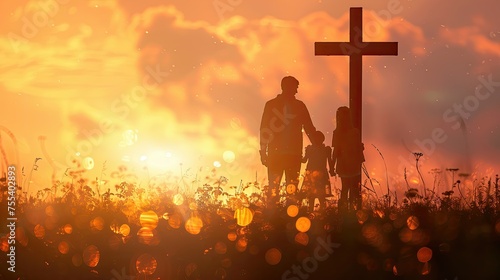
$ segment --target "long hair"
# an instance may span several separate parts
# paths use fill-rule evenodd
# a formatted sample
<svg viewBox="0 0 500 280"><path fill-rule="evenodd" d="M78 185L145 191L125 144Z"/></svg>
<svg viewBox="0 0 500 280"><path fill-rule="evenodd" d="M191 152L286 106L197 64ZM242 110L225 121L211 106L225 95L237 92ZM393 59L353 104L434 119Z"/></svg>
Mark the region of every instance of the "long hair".
<svg viewBox="0 0 500 280"><path fill-rule="evenodd" d="M337 108L336 117L336 121L337 129L340 130L347 130L353 127L351 112L351 111L348 107L344 106Z"/></svg>

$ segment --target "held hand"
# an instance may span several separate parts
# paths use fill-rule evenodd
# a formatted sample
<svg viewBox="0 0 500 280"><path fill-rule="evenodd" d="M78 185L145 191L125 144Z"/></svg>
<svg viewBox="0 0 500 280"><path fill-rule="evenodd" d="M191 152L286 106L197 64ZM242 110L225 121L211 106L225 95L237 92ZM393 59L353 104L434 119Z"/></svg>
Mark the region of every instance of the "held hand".
<svg viewBox="0 0 500 280"><path fill-rule="evenodd" d="M335 169L330 169L329 172L330 176L334 177L335 176L337 175L335 171Z"/></svg>

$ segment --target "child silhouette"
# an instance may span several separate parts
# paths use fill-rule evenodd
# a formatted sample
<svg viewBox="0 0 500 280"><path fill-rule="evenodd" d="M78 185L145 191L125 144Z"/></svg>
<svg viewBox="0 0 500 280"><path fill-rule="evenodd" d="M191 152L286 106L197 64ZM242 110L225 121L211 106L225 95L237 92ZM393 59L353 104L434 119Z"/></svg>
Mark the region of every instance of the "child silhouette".
<svg viewBox="0 0 500 280"><path fill-rule="evenodd" d="M325 136L321 131L317 131L311 135L311 145L308 145L305 149L305 154L302 160L303 164L307 162L306 171L306 175L305 177L302 191L306 193L309 203L309 210L311 213L314 209L314 204L315 198L318 198L320 205L320 209L324 209L325 205L325 196L331 194L330 183L327 167L327 164L330 169L334 167L333 166L331 157L332 149L324 144Z"/></svg>

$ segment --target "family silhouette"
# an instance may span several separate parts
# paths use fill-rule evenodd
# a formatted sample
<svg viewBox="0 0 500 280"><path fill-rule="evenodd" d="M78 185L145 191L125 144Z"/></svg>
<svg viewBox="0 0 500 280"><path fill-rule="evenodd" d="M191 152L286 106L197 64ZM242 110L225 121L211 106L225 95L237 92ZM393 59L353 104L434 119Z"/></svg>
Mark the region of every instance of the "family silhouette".
<svg viewBox="0 0 500 280"><path fill-rule="evenodd" d="M359 143L360 131L353 126L351 113L348 107L339 107L336 114L336 127L333 131L331 147L324 144L325 136L321 131L317 131L312 121L308 110L304 102L296 98L299 82L294 76L287 76L281 79L281 93L265 103L260 125L260 156L262 164L267 167L269 184L266 195L269 207L275 207L279 200L280 187L284 174L284 180L288 190L292 184L292 192L299 189L299 180L302 163L307 163L305 171L304 181L300 190L306 197L308 201L308 211L313 212L315 198L319 200L320 209L324 209L326 205L325 200L327 195L331 195L330 176L338 175L341 179L342 185L341 193L338 203L339 213L361 209L360 183L361 171L361 165L364 161L363 144ZM312 144L304 148L303 143L303 130Z"/></svg>

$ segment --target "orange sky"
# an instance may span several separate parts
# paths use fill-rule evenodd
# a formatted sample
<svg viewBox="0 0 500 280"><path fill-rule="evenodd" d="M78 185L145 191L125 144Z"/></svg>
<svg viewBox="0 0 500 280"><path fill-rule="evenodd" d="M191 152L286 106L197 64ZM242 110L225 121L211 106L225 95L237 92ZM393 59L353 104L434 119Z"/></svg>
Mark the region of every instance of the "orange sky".
<svg viewBox="0 0 500 280"><path fill-rule="evenodd" d="M0 125L2 169L8 164L14 164L25 171L19 175L25 186L35 158L41 158L31 177L31 191L49 187L51 177L62 179L67 168L74 168L72 160L93 159L94 167L86 173L90 179L98 177L108 180L119 165L127 165L142 183L172 173L179 176L181 172L193 180L207 173L219 162L217 174L227 177L230 185L265 179L265 170L258 158L258 126L265 101L279 93L279 82L284 75L293 75L301 81L297 97L307 104L316 128L326 133L327 145L331 142L335 109L348 103L348 59L343 57L314 57L314 41L343 41L348 39L349 6L364 7L365 41L399 41L398 57L365 57L363 66L364 122L363 139L366 149L366 167L381 186L386 184L384 163L376 148L383 154L389 171L390 183L396 189L400 184L406 167L410 178L416 179L411 152L423 151L422 170L426 177L432 168L460 168L460 172L473 173L478 177L495 174L500 170L500 112L500 21L496 14L500 7L497 1L472 2L387 0L367 1L275 1L195 1L165 1L99 0L91 1L45 0L41 1L3 1L0 5L0 90L2 98Z"/></svg>

